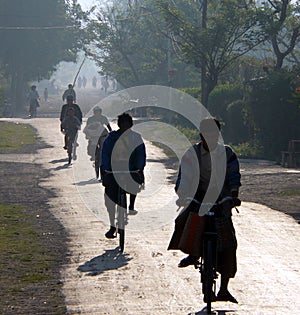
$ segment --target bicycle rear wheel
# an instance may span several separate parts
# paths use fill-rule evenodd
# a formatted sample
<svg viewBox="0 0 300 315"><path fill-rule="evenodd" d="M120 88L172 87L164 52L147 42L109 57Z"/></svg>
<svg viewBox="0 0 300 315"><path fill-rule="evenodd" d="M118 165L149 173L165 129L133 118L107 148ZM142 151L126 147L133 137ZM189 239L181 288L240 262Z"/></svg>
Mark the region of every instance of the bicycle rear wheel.
<svg viewBox="0 0 300 315"><path fill-rule="evenodd" d="M67 146L68 160L68 164L71 164L72 158L73 144L72 139L69 135L67 138Z"/></svg>
<svg viewBox="0 0 300 315"><path fill-rule="evenodd" d="M119 205L117 206L118 208L118 216L117 220L119 239L119 244L120 250L123 254L124 250L125 244L125 228L127 217L127 210L126 193L120 187L119 196Z"/></svg>
<svg viewBox="0 0 300 315"><path fill-rule="evenodd" d="M214 279L213 258L214 257L213 252L213 243L211 240L207 240L207 247L205 251L204 264L204 277L203 286L204 299L207 305L207 314L211 314L211 305L213 301L213 293Z"/></svg>
<svg viewBox="0 0 300 315"><path fill-rule="evenodd" d="M120 250L123 254L124 250L125 240L125 229L120 229L118 230L119 236L119 244Z"/></svg>

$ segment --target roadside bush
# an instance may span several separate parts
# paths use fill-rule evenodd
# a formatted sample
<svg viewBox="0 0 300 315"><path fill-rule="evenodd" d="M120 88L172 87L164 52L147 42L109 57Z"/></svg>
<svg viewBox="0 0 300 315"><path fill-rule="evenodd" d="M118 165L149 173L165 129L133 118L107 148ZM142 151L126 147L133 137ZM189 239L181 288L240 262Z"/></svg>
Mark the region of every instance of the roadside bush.
<svg viewBox="0 0 300 315"><path fill-rule="evenodd" d="M263 148L258 144L254 142L245 142L238 145L231 145L235 152L238 156L240 158L263 158Z"/></svg>

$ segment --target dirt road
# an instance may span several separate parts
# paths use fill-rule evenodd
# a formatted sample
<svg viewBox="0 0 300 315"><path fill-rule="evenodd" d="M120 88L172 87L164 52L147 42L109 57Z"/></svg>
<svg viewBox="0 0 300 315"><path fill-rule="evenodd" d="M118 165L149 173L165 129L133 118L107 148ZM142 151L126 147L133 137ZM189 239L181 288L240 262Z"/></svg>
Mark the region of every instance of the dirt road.
<svg viewBox="0 0 300 315"><path fill-rule="evenodd" d="M33 125L44 141L51 146L39 151L37 156L28 158L33 162L38 161L54 175L41 184L48 188L55 187L58 191L58 196L51 200L51 210L69 233L69 262L64 267L61 275L68 314L93 314L97 315L132 314L146 315L167 314L173 315L204 314L198 272L193 267L178 269L177 264L184 255L178 252L171 252L166 250L173 228L173 220L177 213L174 204L175 197L172 186L167 179L171 171L166 169L160 161L164 156L161 150L147 143L148 161L146 175L146 188L137 198L136 207L139 211L138 215L130 217L127 231L124 255L119 253L117 240L106 240L103 234L107 231L108 219L103 201L103 187L95 180L92 165L86 154L86 141L81 132L79 139L78 159L68 168L66 164L66 152L62 149L63 138L59 131L59 119L49 118L39 118L21 121ZM230 284L230 289L239 302L239 305L228 303L214 303L215 314L297 314L300 307L299 295L300 287L299 261L300 257L300 237L299 224L289 216L261 205L244 202L240 208L240 213L234 215L238 241L238 273Z"/></svg>

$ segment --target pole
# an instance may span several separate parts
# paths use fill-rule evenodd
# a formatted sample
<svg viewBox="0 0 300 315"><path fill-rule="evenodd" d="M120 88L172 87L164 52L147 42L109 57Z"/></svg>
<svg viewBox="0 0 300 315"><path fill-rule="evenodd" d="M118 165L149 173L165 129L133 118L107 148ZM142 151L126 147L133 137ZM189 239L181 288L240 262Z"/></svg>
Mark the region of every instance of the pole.
<svg viewBox="0 0 300 315"><path fill-rule="evenodd" d="M75 85L77 78L84 63L86 59L86 54L81 64L75 77L73 83L73 87L75 87Z"/></svg>

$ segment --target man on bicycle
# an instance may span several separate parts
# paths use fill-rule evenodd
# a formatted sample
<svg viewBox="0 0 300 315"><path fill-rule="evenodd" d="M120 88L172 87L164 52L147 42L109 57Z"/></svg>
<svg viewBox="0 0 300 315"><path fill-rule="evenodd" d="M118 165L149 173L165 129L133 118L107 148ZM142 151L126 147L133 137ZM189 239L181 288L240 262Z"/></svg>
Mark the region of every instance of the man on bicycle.
<svg viewBox="0 0 300 315"><path fill-rule="evenodd" d="M118 130L110 132L103 144L102 153L101 169L102 177L102 183L105 188L105 205L109 214L110 226L110 230L104 235L108 238L114 238L116 230L115 221L116 206L118 202L118 192L119 184L116 178L117 172L127 172L138 171L138 173L132 173L130 178L131 180L126 183L126 192L133 196L130 201L129 210L129 214L137 214L132 203L144 180L143 170L146 163L146 152L144 143L142 139L141 135L131 130L133 123L132 117L128 113L124 113L118 116ZM109 173L107 173L116 171L116 175Z"/></svg>
<svg viewBox="0 0 300 315"><path fill-rule="evenodd" d="M61 129L63 133L67 136L67 134L70 138L71 142L74 142L76 135L79 129L80 129L81 123L77 117L75 115L75 111L73 107L69 107L68 109L65 117L61 123Z"/></svg>
<svg viewBox="0 0 300 315"><path fill-rule="evenodd" d="M76 101L76 93L74 89L72 84L68 84L68 89L65 90L62 96L62 100L64 101L68 99L67 98L68 96L72 96L75 103Z"/></svg>
<svg viewBox="0 0 300 315"><path fill-rule="evenodd" d="M87 152L89 156L90 156L92 161L95 160L95 153L97 145L99 138L103 131L107 134L106 129L111 133L112 129L106 116L102 115L102 110L100 107L96 106L93 110L93 116L89 117L87 120L86 125L83 131L85 134L87 140L88 138L88 143Z"/></svg>
<svg viewBox="0 0 300 315"><path fill-rule="evenodd" d="M175 186L175 190L179 198L176 202L178 206L182 206L186 205L186 198L191 197L202 203L209 187L215 187L220 186L217 191L214 202L222 199L227 196L238 197L238 191L241 184L240 181L239 163L236 155L229 146L219 143L220 129L220 125L219 121L213 118L206 118L200 122L200 135L201 141L189 149L182 158L177 180ZM232 296L228 290L229 279L234 277L237 269L236 257L237 241L236 243L235 233L231 218L231 211L228 215L229 224L228 222L229 234L233 236L229 247L221 251L218 248L218 261L217 270L221 275L221 287L215 300L237 303L237 300ZM200 206L192 201L181 216L179 215L175 222L175 230L169 245L168 249L179 249L179 243L190 211L198 212ZM224 182L217 186L217 180L215 175L212 171L212 155L217 156L218 152L224 152L224 148L226 153L225 176ZM198 262L199 254L185 250L188 256L180 261L178 268L186 267L190 265L194 265ZM192 187L195 187L195 194L190 196ZM195 248L200 248L202 244L196 245ZM198 172L198 176L194 175Z"/></svg>
<svg viewBox="0 0 300 315"><path fill-rule="evenodd" d="M69 108L73 108L75 117L79 120L80 124L82 124L82 112L80 108L77 104L74 104L74 98L72 95L68 95L66 99L67 99L67 103L62 106L60 116L60 118L61 124L66 117ZM66 150L67 148L67 140L65 135L65 143L63 148ZM62 129L61 130L62 132Z"/></svg>

